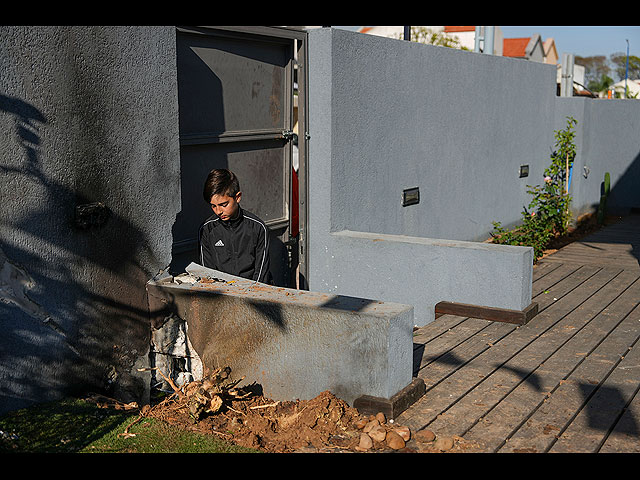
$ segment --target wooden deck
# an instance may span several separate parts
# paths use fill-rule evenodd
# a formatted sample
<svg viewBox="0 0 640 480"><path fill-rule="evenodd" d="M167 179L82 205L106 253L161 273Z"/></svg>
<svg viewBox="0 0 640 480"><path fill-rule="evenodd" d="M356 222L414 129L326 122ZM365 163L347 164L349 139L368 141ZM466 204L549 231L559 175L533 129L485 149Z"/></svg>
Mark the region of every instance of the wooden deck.
<svg viewBox="0 0 640 480"><path fill-rule="evenodd" d="M414 339L414 373L426 382L426 394L398 417L397 422L417 430L426 428L437 434L458 436L471 452L596 452L623 453L640 452L640 297L640 215L632 215L562 249L541 261L533 270L533 300L539 304L539 314L524 326L446 315L416 331Z"/></svg>

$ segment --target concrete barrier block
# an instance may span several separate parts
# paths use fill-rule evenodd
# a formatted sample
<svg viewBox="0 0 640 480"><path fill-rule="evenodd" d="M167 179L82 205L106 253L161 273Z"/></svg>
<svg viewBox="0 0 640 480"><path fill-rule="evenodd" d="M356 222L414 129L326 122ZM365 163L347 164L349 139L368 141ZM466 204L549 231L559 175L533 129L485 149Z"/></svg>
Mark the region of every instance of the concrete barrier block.
<svg viewBox="0 0 640 480"><path fill-rule="evenodd" d="M187 322L189 339L205 367L211 369L225 365L231 366L233 379L244 377L243 384L259 383L267 397L277 400L311 399L327 389L351 405L361 396L390 399L412 383L413 345L413 306L354 297L281 288L262 284L192 264L187 268L188 276L158 276L147 283L152 324L157 325L174 314Z"/></svg>
<svg viewBox="0 0 640 480"><path fill-rule="evenodd" d="M312 242L309 249L309 283L312 289L329 293L340 292L348 295L377 298L414 306L415 325L423 326L435 320L435 306L442 301L501 309L507 309L521 312L530 306L532 295L533 249L525 247L364 232L341 231L321 236Z"/></svg>

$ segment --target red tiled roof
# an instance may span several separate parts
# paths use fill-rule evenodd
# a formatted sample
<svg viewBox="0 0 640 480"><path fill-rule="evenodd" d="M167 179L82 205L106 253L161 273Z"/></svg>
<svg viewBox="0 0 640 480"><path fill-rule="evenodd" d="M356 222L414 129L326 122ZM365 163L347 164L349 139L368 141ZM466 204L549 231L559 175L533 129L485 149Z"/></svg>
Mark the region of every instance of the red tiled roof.
<svg viewBox="0 0 640 480"><path fill-rule="evenodd" d="M528 44L531 39L528 37L524 38L507 38L503 39L503 57L525 57L525 50Z"/></svg>
<svg viewBox="0 0 640 480"><path fill-rule="evenodd" d="M444 26L444 31L448 33L451 32L460 32L471 31L475 31L475 26Z"/></svg>

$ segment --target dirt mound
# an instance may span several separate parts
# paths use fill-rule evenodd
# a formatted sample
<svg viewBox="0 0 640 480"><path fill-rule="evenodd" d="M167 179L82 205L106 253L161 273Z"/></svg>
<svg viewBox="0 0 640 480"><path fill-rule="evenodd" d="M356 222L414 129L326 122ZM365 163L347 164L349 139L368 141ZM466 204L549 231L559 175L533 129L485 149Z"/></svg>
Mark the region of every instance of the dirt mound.
<svg viewBox="0 0 640 480"><path fill-rule="evenodd" d="M390 452L394 451L415 452L463 451L474 448L459 437L439 436L427 430L416 432L386 419L382 412L375 415L364 415L327 390L310 400L284 401L274 401L263 396L259 385L249 385L241 388L237 387L238 381L231 380L229 367L210 372L203 380L190 383L180 389L168 379L175 392L155 405L146 405L140 409L140 417L152 417L183 429L213 435L240 446L252 448L271 453L312 452Z"/></svg>
<svg viewBox="0 0 640 480"><path fill-rule="evenodd" d="M152 407L148 407L143 411L143 415L157 418L179 427L207 434L212 434L238 445L270 452L292 452L310 448L319 450L337 448L353 449L358 443L359 437L355 423L360 417L359 412L327 391L308 401L297 401L275 402L262 396L254 396L225 403L217 412L203 415L197 420L181 402L164 402Z"/></svg>

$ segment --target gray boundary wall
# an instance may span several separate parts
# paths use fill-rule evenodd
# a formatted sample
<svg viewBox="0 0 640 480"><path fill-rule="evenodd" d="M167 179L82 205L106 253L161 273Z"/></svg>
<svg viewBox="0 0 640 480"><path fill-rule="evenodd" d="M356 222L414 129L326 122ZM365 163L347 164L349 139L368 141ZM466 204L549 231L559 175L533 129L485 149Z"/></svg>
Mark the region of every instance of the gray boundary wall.
<svg viewBox="0 0 640 480"><path fill-rule="evenodd" d="M74 392L74 389L100 391L126 401L148 397L149 373L138 373L148 356L150 331L144 283L171 262L171 227L180 208L178 116L176 73L175 27L137 26L4 26L0 28L0 131L0 184L3 190L0 205L0 323L0 413Z"/></svg>
<svg viewBox="0 0 640 480"><path fill-rule="evenodd" d="M612 212L640 206L639 172L640 132L640 101L556 97L556 66L329 29L320 29L309 32L309 114L310 118L309 167L309 286L314 290L385 299L414 305L418 326L432 321L435 302L448 301L521 310L530 303L532 251L479 243L489 238L495 220L510 228L521 222L522 207L529 204L528 185L541 184L555 144L554 131L566 128L568 115L579 121L576 130L577 152L571 186L573 216L596 211L605 171L611 173L612 191L608 204ZM420 204L401 207L403 189L420 188ZM529 167L528 177L519 177L521 164Z"/></svg>
<svg viewBox="0 0 640 480"><path fill-rule="evenodd" d="M556 66L420 44L341 30L318 29L310 31L311 94L316 110L311 112L312 154L331 159L331 231L348 230L469 241L487 241L495 220L509 227L520 222L522 209L531 199L526 186L541 184L555 144L554 131L566 128L566 116L573 116L578 122L576 130L577 153L571 187L574 216L594 210L600 199L600 187L605 171L610 171L613 190L609 204L622 209L640 206L640 194L633 184L638 179L640 144L640 101L556 97ZM402 208L399 200L404 188L420 187L420 204ZM329 127L331 136L320 145L317 134ZM519 178L519 166L528 165L529 176ZM329 82L323 93L314 86ZM587 177L583 176L585 165L590 169Z"/></svg>
<svg viewBox="0 0 640 480"><path fill-rule="evenodd" d="M579 214L595 212L598 207L605 173L610 172L611 190L607 203L608 212L612 214L627 214L631 208L640 208L640 100L614 100L579 98L559 98L557 102L555 124L556 128L563 128L568 115L577 120L576 135L577 153L572 175L570 191L572 198L572 210L576 218Z"/></svg>
<svg viewBox="0 0 640 480"><path fill-rule="evenodd" d="M492 87L490 94L475 80L463 77L467 69L484 67L477 56L469 53L323 28L309 33L309 112L311 129L309 147L309 284L311 290L372 298L413 305L416 326L432 322L436 302L448 301L523 311L531 303L532 249L528 247L510 247L455 240L457 226L474 223L473 217L494 210L498 219L505 199L523 201L523 185L518 179L518 162L532 163L536 152L545 153L540 131L553 115L553 101L534 102L536 94L543 95L543 85L555 80L553 68L540 71L523 62L535 93L526 87L528 101L500 86L511 71L491 56L481 78ZM507 169L503 166L491 174L481 160L497 151L495 145L504 141L512 147L501 153L503 161L510 160L514 183L502 196L494 179L469 195L464 188L496 176L506 183ZM515 101L536 107L531 117L511 119L498 126L493 119L498 111L510 112ZM402 189L420 186L420 204L408 207L400 206ZM512 138L513 131L503 132L509 122L517 131L537 122L540 126L523 139L524 147ZM512 157L515 150L524 153L524 161ZM507 96L498 106L495 100Z"/></svg>

